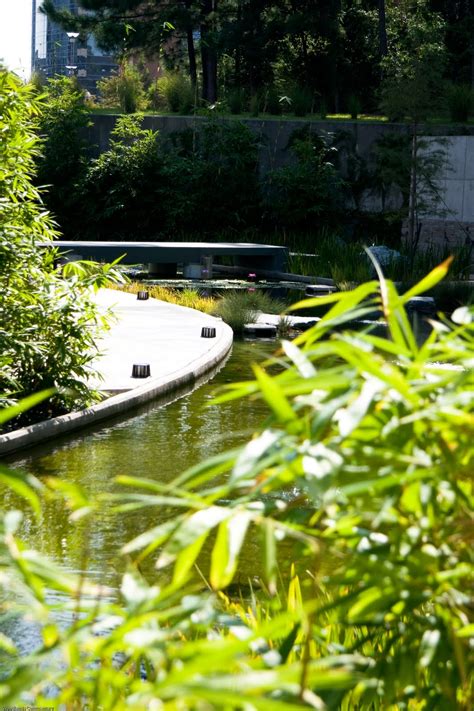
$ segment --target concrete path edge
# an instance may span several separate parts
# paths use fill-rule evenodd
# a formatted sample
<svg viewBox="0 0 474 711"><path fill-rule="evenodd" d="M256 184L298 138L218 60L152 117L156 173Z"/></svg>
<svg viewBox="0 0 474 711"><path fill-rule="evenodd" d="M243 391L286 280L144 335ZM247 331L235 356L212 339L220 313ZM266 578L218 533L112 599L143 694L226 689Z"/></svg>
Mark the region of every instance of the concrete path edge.
<svg viewBox="0 0 474 711"><path fill-rule="evenodd" d="M152 378L139 387L113 396L88 408L34 424L0 436L0 455L5 455L55 438L60 435L76 431L88 425L95 424L143 404L160 396L165 395L193 382L216 366L224 359L231 349L233 340L233 332L226 324L219 322L219 334L211 350L192 361L169 377Z"/></svg>

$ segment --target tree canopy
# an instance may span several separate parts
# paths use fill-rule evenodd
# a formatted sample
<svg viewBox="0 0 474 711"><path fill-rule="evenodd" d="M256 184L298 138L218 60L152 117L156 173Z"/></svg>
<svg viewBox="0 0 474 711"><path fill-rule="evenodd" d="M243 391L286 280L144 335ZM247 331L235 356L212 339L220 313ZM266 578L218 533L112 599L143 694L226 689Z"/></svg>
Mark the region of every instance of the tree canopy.
<svg viewBox="0 0 474 711"><path fill-rule="evenodd" d="M55 7L54 0L45 0L43 11L66 28L93 34L101 47L123 56L141 51L149 55L160 56L165 64L188 71L193 85L200 84L202 98L207 102L215 102L219 90L244 89L252 95L276 83L291 83L307 87L315 100L324 101L331 110L345 110L355 94L368 111L377 105L386 57L397 58L406 41L406 28L418 22L421 38L426 37L435 24L440 30L447 61L445 76L455 82L473 83L474 45L471 39L474 22L474 4L472 0L447 2L442 0L322 0L204 0L78 0L84 12L79 15Z"/></svg>

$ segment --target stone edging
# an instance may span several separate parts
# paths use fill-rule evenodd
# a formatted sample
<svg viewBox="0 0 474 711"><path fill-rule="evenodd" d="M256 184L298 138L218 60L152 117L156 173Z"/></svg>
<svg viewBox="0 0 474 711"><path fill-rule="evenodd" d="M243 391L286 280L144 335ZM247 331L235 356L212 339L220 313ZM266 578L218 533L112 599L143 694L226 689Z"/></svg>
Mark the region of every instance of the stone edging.
<svg viewBox="0 0 474 711"><path fill-rule="evenodd" d="M162 395L167 394L195 381L222 361L231 349L233 338L232 329L219 320L216 340L210 350L168 377L152 378L141 386L113 396L86 409L74 412L28 426L0 436L0 455L5 455L54 438L60 435L78 430L88 425L95 424L134 408Z"/></svg>

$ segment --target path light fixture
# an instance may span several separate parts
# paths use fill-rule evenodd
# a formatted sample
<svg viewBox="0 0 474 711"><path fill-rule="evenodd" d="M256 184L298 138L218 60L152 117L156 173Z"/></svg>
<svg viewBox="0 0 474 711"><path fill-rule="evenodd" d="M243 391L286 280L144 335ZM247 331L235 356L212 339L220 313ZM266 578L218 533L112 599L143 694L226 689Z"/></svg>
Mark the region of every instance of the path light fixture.
<svg viewBox="0 0 474 711"><path fill-rule="evenodd" d="M150 364L139 363L141 364L133 364L132 373L132 378L146 378L151 377L151 373Z"/></svg>
<svg viewBox="0 0 474 711"><path fill-rule="evenodd" d="M204 338L215 338L216 336L216 328L212 327L202 327L201 333L201 337Z"/></svg>
<svg viewBox="0 0 474 711"><path fill-rule="evenodd" d="M79 36L79 32L66 32L69 41L68 54L68 63L65 68L68 70L69 76L74 76L78 68L77 66L77 62L76 41Z"/></svg>
<svg viewBox="0 0 474 711"><path fill-rule="evenodd" d="M148 300L149 298L149 292L145 290L142 290L137 292L137 300Z"/></svg>

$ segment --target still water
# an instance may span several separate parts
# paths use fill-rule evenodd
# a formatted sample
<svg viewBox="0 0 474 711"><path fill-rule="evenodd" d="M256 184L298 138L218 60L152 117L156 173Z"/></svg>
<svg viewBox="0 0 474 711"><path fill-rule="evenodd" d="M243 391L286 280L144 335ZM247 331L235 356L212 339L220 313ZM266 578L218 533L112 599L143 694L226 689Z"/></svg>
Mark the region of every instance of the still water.
<svg viewBox="0 0 474 711"><path fill-rule="evenodd" d="M133 475L168 482L189 467L212 455L233 447L247 439L269 413L262 401L236 400L220 406L209 405L215 392L226 383L252 378L251 364L265 359L275 350L276 342L235 342L230 359L214 378L183 397L165 405L154 403L132 415L104 426L29 452L8 462L12 468L29 472L41 478L53 477L78 485L93 499L106 492L117 492L121 490L115 482L117 475ZM89 577L115 588L127 562L119 554L120 546L157 523L170 513L151 507L136 512L112 516L105 504L94 515L74 524L69 521L69 513L62 501L45 501L42 519L38 524L26 511L21 536L27 543L70 571L87 570ZM6 508L19 505L17 500L7 493ZM252 551L246 552L251 566Z"/></svg>

